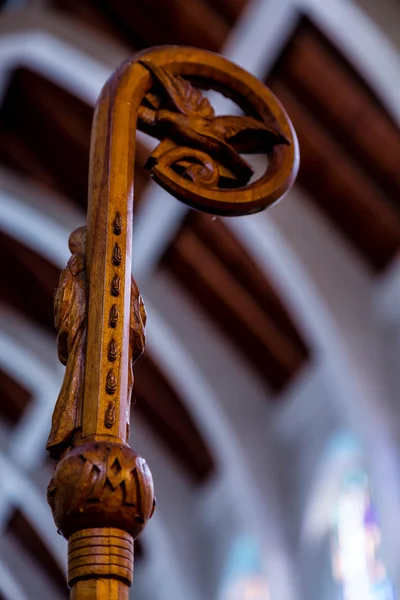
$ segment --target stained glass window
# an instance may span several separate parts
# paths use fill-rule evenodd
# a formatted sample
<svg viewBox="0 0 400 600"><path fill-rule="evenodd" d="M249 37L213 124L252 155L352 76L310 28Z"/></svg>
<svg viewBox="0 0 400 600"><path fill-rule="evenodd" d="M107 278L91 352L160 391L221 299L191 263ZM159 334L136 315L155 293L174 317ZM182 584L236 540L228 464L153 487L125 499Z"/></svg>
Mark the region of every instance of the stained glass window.
<svg viewBox="0 0 400 600"><path fill-rule="evenodd" d="M240 535L232 546L228 555L223 581L221 600L270 600L266 579L263 573L261 554L258 544L250 536Z"/></svg>
<svg viewBox="0 0 400 600"><path fill-rule="evenodd" d="M369 480L366 472L361 469L352 472L344 478L336 509L332 530L332 572L339 589L339 600L395 600L394 590L380 556L381 535L376 511L371 500Z"/></svg>
<svg viewBox="0 0 400 600"><path fill-rule="evenodd" d="M253 575L254 576L240 576L235 582L231 583L225 591L222 597L223 600L270 600L268 589L265 581L261 577Z"/></svg>

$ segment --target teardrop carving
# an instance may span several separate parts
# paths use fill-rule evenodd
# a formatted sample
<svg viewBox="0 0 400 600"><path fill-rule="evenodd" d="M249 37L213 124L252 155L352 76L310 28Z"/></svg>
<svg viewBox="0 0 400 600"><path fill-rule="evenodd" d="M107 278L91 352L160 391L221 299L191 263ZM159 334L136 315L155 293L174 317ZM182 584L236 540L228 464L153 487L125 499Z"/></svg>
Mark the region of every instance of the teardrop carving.
<svg viewBox="0 0 400 600"><path fill-rule="evenodd" d="M112 369L110 369L107 375L106 386L106 392L111 395L112 395L116 392L117 386L115 375Z"/></svg>
<svg viewBox="0 0 400 600"><path fill-rule="evenodd" d="M118 266L121 264L122 260L122 253L121 248L118 243L115 243L113 250L112 260L114 265L117 266Z"/></svg>
<svg viewBox="0 0 400 600"><path fill-rule="evenodd" d="M112 280L111 285L111 291L112 295L116 297L117 296L119 295L121 287L121 278L116 274L115 274Z"/></svg>
<svg viewBox="0 0 400 600"><path fill-rule="evenodd" d="M113 337L109 343L108 350L108 357L109 361L113 362L116 360L118 353L117 349L117 345L114 339Z"/></svg>
<svg viewBox="0 0 400 600"><path fill-rule="evenodd" d="M117 325L119 317L119 313L118 308L116 304L113 304L110 310L109 323L109 325L113 328L115 328Z"/></svg>
<svg viewBox="0 0 400 600"><path fill-rule="evenodd" d="M115 403L116 402L110 401L107 408L105 416L105 427L109 429L111 429L115 423L116 416Z"/></svg>
<svg viewBox="0 0 400 600"><path fill-rule="evenodd" d="M122 218L121 213L117 211L115 217L113 224L114 233L117 235L120 235L122 231Z"/></svg>

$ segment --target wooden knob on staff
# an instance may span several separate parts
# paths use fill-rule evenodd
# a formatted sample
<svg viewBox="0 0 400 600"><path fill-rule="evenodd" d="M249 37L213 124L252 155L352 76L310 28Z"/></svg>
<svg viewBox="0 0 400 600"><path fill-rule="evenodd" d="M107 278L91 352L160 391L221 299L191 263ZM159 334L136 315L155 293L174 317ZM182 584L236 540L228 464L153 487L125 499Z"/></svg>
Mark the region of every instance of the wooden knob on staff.
<svg viewBox="0 0 400 600"><path fill-rule="evenodd" d="M95 577L108 578L116 578L128 585L132 584L133 572L133 543L144 528L154 512L155 501L152 477L146 462L125 444L91 441L78 446L70 451L60 460L48 489L48 498L58 530L69 541L68 560L68 582L71 587L78 581Z"/></svg>

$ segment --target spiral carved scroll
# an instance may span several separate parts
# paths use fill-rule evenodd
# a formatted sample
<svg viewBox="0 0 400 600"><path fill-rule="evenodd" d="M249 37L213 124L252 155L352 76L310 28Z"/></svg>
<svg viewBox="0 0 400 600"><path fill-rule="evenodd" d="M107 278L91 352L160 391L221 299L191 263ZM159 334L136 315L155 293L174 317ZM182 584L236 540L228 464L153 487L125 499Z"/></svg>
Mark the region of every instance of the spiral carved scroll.
<svg viewBox="0 0 400 600"><path fill-rule="evenodd" d="M154 152L146 164L147 168L151 171L152 175L160 177L162 173L166 177L171 176L172 172L176 173L192 182L196 185L212 188L218 185L220 178L220 168L217 162L213 159L205 152L188 147L181 147L175 146L171 141L168 145L164 142L166 150L162 152Z"/></svg>

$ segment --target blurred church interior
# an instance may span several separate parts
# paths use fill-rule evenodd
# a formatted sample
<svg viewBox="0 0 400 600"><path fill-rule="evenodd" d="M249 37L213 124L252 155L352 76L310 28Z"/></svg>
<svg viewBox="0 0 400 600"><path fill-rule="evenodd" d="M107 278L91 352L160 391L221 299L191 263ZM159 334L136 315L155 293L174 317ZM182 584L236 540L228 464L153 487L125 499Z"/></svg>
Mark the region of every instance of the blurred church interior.
<svg viewBox="0 0 400 600"><path fill-rule="evenodd" d="M155 480L158 510L136 546L135 580L130 597L142 600L393 600L400 597L400 326L400 1L392 0L0 0L0 526L0 600L66 599L66 542L56 532L46 500L46 487L55 465L46 454L45 443L64 368L57 360L52 303L59 275L69 257L68 234L86 220L88 158L93 107L104 81L126 56L146 47L168 44L189 45L220 52L267 83L281 101L294 123L300 143L301 165L295 189L265 213L234 219L216 218L189 210L149 180L143 166L153 142L141 134L137 158L133 242L133 272L146 302L148 317L146 353L137 365L131 423L131 446L147 459ZM216 93L212 101L220 114L226 111L227 101Z"/></svg>

